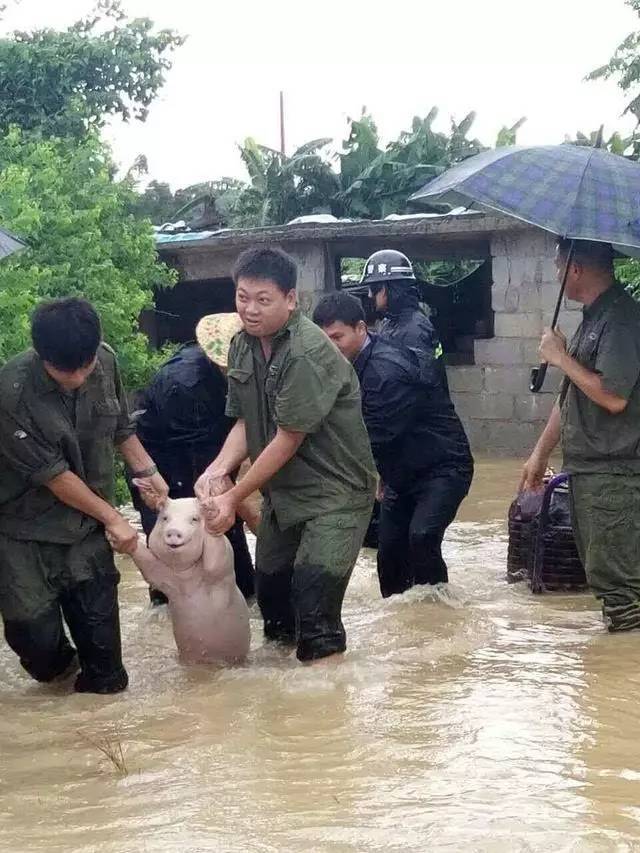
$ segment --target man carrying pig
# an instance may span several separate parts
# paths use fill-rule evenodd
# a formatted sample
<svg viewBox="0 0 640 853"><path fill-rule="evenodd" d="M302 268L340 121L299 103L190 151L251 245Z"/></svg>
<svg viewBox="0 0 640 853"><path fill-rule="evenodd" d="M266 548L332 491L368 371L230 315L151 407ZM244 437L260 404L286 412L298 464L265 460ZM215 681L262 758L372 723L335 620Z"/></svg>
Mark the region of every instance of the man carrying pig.
<svg viewBox="0 0 640 853"><path fill-rule="evenodd" d="M117 591L119 577L105 533L117 551L130 552L137 546L137 533L113 506L114 446L118 449L153 501L165 498L169 489L135 435L115 355L101 340L100 320L92 306L84 300L71 298L40 304L32 318L33 349L16 356L0 369L0 607L7 641L32 679L47 682L81 669L75 681L75 691L105 694L125 690L129 679L122 663ZM69 643L63 624L63 615L78 654Z"/></svg>
<svg viewBox="0 0 640 853"><path fill-rule="evenodd" d="M267 639L297 644L297 658L305 662L344 652L347 640L341 618L343 597L368 525L376 487L376 472L362 416L358 381L353 369L326 337L296 306L296 264L281 250L268 248L246 251L237 262L233 275L236 288L236 307L245 328L233 340L229 354L227 415L238 419L220 453L196 483L196 494L209 510L208 527L215 534L224 533L233 524L239 503L258 488L262 491L264 502L256 549L256 589ZM241 482L225 492L224 478L237 468L248 454L253 464Z"/></svg>

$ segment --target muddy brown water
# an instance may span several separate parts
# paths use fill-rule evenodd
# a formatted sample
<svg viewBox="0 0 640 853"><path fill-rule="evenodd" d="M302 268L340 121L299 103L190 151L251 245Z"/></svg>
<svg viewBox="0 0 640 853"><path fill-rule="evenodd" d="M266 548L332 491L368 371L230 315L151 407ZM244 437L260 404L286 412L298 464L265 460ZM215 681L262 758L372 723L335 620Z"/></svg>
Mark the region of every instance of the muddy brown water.
<svg viewBox="0 0 640 853"><path fill-rule="evenodd" d="M166 612L149 610L144 584L130 563L123 560L121 598L124 650L132 685L126 694L109 698L72 695L66 686L46 689L27 680L5 645L0 646L0 837L3 850L19 853L54 851L61 853L199 853L203 851L286 853L313 851L627 851L640 850L640 635L608 636L589 595L532 597L523 586L505 583L505 514L519 467L513 462L480 462L473 491L445 542L453 581L446 595L420 589L385 602L379 598L373 553L363 551L344 606L350 651L340 665L304 669L292 657L264 646L259 621L254 611L252 655L247 667L232 670L186 669L177 662ZM98 747L114 751L121 770Z"/></svg>

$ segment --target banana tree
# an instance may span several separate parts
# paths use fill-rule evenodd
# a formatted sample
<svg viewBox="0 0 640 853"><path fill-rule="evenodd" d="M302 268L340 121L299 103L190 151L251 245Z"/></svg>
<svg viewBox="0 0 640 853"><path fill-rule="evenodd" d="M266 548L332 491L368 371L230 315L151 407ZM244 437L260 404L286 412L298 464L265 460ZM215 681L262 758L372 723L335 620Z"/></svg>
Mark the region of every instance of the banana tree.
<svg viewBox="0 0 640 853"><path fill-rule="evenodd" d="M259 144L249 137L240 148L241 157L249 175L250 183L238 196L234 219L236 224L247 226L259 226L284 223L300 215L331 210L332 199L339 188L338 179L324 151L331 140L326 138L313 140L300 147L290 156L285 156L281 152Z"/></svg>

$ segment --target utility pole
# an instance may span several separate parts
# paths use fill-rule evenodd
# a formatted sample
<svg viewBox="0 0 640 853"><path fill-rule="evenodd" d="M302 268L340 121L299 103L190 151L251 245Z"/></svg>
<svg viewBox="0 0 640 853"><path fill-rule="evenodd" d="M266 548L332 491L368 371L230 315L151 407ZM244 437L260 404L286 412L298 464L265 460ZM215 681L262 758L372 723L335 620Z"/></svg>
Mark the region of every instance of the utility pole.
<svg viewBox="0 0 640 853"><path fill-rule="evenodd" d="M280 110L280 137L281 143L280 147L282 156L285 157L285 130L284 107L284 94L282 89L279 94Z"/></svg>

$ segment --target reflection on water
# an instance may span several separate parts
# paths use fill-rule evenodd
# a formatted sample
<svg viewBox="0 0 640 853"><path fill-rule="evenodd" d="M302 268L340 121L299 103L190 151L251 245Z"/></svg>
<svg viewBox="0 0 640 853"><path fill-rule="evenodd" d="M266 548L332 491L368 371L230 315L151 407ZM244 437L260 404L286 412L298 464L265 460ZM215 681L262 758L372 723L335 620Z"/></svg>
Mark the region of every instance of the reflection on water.
<svg viewBox="0 0 640 853"><path fill-rule="evenodd" d="M4 850L20 853L39 851L121 853L148 851L292 853L302 851L613 851L640 850L640 750L639 746L640 635L610 636L603 630L595 603L588 595L532 597L524 587L505 584L506 539L504 518L518 470L514 462L480 462L475 486L446 542L452 582L448 590L415 589L401 598L379 599L373 553L363 552L344 608L351 649L341 665L301 668L290 655L264 646L256 617L251 662L238 670L186 669L177 663L167 613L149 610L144 584L129 563L123 563L122 606L124 648L132 684L127 694L106 698L70 694L64 685L52 690L28 681L5 646L0 647L0 835ZM122 746L127 775L119 772L98 746Z"/></svg>

